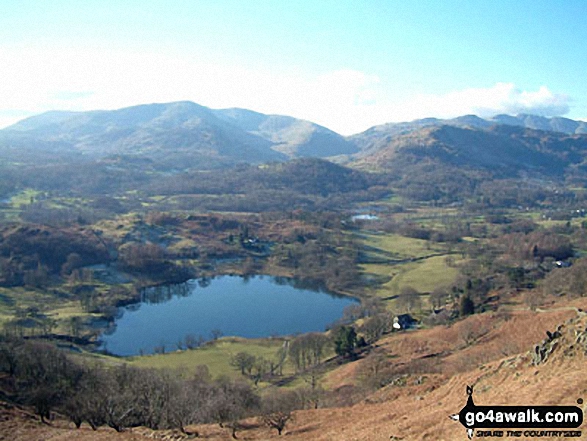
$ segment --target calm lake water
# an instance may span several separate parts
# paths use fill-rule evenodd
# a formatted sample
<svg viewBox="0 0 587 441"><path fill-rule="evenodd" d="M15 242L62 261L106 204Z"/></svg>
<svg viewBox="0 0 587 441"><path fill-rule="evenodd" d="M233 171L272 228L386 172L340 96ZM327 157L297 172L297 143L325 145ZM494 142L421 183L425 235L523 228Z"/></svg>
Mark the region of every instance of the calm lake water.
<svg viewBox="0 0 587 441"><path fill-rule="evenodd" d="M291 279L260 276L245 278L238 276L223 276L210 279L189 281L185 284L146 289L141 302L121 309L114 326L102 335L102 348L114 354L124 356L153 353L156 346L165 345L166 352L176 350L178 341L185 340L186 335L201 336L209 340L212 330L220 330L224 336L236 336L255 338L318 331L324 331L327 326L340 318L345 307L356 302L353 298L335 295Z"/></svg>

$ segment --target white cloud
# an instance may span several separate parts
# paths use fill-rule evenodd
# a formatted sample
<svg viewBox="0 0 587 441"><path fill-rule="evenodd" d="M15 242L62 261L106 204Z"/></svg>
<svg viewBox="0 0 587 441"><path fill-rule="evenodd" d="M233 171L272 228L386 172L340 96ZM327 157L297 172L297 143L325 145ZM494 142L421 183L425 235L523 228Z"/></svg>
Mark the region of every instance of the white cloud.
<svg viewBox="0 0 587 441"><path fill-rule="evenodd" d="M509 114L528 113L547 116L563 115L569 112L569 97L562 94L554 94L545 86L540 87L537 91L525 91L518 88L512 83L498 83L490 88L467 89L453 92L445 95L433 96L420 96L416 101L420 104L426 103L433 109L445 116L456 116L471 113L484 117L492 116L501 113Z"/></svg>
<svg viewBox="0 0 587 441"><path fill-rule="evenodd" d="M397 103L379 101L367 108L363 108L362 112L368 114L368 119L372 121L371 125L389 122L409 121L425 117L451 118L468 114L475 114L482 117L489 117L499 114L514 114L525 113L546 116L560 116L568 113L570 109L569 104L571 100L567 95L553 93L545 86L540 87L537 91L529 91L521 90L512 83L498 83L488 88L470 88L454 91L444 94L419 94L409 99Z"/></svg>
<svg viewBox="0 0 587 441"><path fill-rule="evenodd" d="M368 125L368 115L360 115L361 109L376 101L375 88L380 79L354 70L340 70L316 76L300 72L279 73L237 66L206 62L195 57L188 58L158 53L139 53L101 49L49 48L38 50L28 48L10 49L0 49L0 76L3 80L0 90L0 126L5 126L25 116L55 109L72 110L112 109L144 103L189 100L213 108L242 107L267 113L279 113L307 119L344 132Z"/></svg>
<svg viewBox="0 0 587 441"><path fill-rule="evenodd" d="M427 117L452 117L472 113L487 117L499 113L535 113L548 116L566 114L569 110L569 97L554 93L544 86L535 91L524 91L509 83L497 83L494 87L460 90L440 95L420 95L400 101L391 98L391 91L402 87L388 83L379 77L355 70L343 69L318 75L301 72L277 72L202 60L195 55L190 57L99 48L4 48L0 52L0 127L13 123L22 117L54 109L71 110L113 109L144 103L189 100L213 108L242 107L266 113L284 114L313 121L344 134L356 133L376 124Z"/></svg>

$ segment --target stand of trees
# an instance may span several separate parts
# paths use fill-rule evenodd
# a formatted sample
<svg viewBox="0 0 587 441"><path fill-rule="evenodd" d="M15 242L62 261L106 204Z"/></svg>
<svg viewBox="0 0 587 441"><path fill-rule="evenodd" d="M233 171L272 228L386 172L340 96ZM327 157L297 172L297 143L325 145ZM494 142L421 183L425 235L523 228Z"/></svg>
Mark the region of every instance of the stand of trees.
<svg viewBox="0 0 587 441"><path fill-rule="evenodd" d="M335 291L345 291L356 286L360 278L358 266L358 247L351 237L345 236L338 230L320 232L315 238L311 239L300 238L295 242L286 246L274 247L269 263L289 269L296 278L319 281L323 282L326 287Z"/></svg>
<svg viewBox="0 0 587 441"><path fill-rule="evenodd" d="M129 243L121 246L118 250L119 255L118 259L121 267L129 272L147 276L152 279L158 279L173 283L181 283L195 276L194 271L190 267L178 265L166 257L164 250L159 245L152 243Z"/></svg>
<svg viewBox="0 0 587 441"><path fill-rule="evenodd" d="M302 372L306 370L314 367L321 363L326 352L331 343L330 338L323 334L317 333L310 333L298 337L291 342L289 346L289 353L290 361L292 361L298 372Z"/></svg>
<svg viewBox="0 0 587 441"><path fill-rule="evenodd" d="M49 345L25 340L5 337L0 340L0 372L6 376L6 398L15 403L32 407L43 422L48 421L56 411L68 417L78 428L85 422L95 429L101 426L108 426L119 432L129 427L145 426L155 430L164 429L177 429L185 433L187 425L214 422L230 430L234 438L240 427L239 421L247 416L261 415L264 422L281 433L291 415L292 410L299 407L298 399L293 395L273 394L263 400L251 387L249 383L222 378L212 381L206 369L200 369L188 380L166 371L138 369L123 365L107 368L100 365L77 364L62 352Z"/></svg>
<svg viewBox="0 0 587 441"><path fill-rule="evenodd" d="M70 273L76 268L87 265L107 262L109 258L107 249L97 236L90 231L79 229L64 229L52 228L39 225L26 225L16 226L12 225L0 229L0 286L19 286L26 285L36 287L42 287L47 283L50 276Z"/></svg>

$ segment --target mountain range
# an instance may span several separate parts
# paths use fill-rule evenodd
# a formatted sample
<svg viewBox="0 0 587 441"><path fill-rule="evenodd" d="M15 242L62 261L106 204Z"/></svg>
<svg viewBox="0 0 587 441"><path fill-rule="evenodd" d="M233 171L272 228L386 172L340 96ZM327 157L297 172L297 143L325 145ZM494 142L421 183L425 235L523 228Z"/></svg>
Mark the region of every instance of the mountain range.
<svg viewBox="0 0 587 441"><path fill-rule="evenodd" d="M92 159L118 155L140 155L156 162L167 168L210 168L233 165L239 163L262 163L272 161L283 161L293 157L321 157L357 153L357 147L340 135L319 125L287 116L267 115L243 109L213 110L191 102L174 102L176 103L142 105L110 111L69 112L53 111L28 118L0 131L0 141L5 146L19 144L24 146L38 144L59 146L59 150L82 155Z"/></svg>
<svg viewBox="0 0 587 441"><path fill-rule="evenodd" d="M557 132L548 132L507 125L493 125L487 128L463 127L448 125L431 125L413 131L379 139L368 147L356 162L366 168L397 171L406 170L410 165L423 162L435 163L453 166L459 168L471 168L489 171L506 176L515 176L520 170L553 176L564 174L568 167L583 165L587 155L587 135L568 135Z"/></svg>
<svg viewBox="0 0 587 441"><path fill-rule="evenodd" d="M449 165L454 168L472 168L508 176L521 172L545 175L553 177L583 170L587 149L587 123L559 117L549 118L531 115L499 115L487 120L469 115L447 120L430 118L401 123L390 123L373 127L359 134L345 137L317 124L287 116L265 114L237 108L215 110L188 101L162 104L149 104L108 111L70 112L52 111L28 118L0 131L0 153L7 162L27 163L59 161L109 161L122 158L133 161L144 161L154 170L173 172L190 169L210 169L232 166L243 163L256 164L285 161L302 157L330 158L345 164L366 169L389 171L400 175L412 173L424 163Z"/></svg>
<svg viewBox="0 0 587 441"><path fill-rule="evenodd" d="M390 123L375 126L361 133L349 137L350 140L363 150L376 147L377 143L387 138L412 132L428 126L451 126L484 129L497 125L506 125L551 132L558 132L568 134L587 134L587 122L558 117L548 118L536 115L522 114L515 116L500 114L486 120L475 115L466 115L451 119L424 118L410 122Z"/></svg>

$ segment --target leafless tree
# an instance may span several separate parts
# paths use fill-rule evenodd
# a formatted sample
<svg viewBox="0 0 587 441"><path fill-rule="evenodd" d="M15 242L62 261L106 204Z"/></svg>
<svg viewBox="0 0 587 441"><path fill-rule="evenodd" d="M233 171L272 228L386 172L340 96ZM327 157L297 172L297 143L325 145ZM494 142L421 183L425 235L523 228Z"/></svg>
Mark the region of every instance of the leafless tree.
<svg viewBox="0 0 587 441"><path fill-rule="evenodd" d="M447 290L443 287L436 287L430 294L430 302L434 309L439 309L445 305L448 298L448 294Z"/></svg>
<svg viewBox="0 0 587 441"><path fill-rule="evenodd" d="M219 338L223 336L223 332L219 329L214 329L210 332L211 338L214 342L215 341L219 339Z"/></svg>
<svg viewBox="0 0 587 441"><path fill-rule="evenodd" d="M185 347L187 347L187 349L193 349L197 348L201 346L205 343L205 340L203 336L199 335L197 336L193 334L189 334L185 336Z"/></svg>
<svg viewBox="0 0 587 441"><path fill-rule="evenodd" d="M191 380L186 382L177 380L173 382L169 405L169 426L177 429L186 434L185 426L191 424L197 424L207 422L211 417L211 404L214 400L215 390L211 383L205 381L202 377L196 376Z"/></svg>
<svg viewBox="0 0 587 441"><path fill-rule="evenodd" d="M239 421L250 413L253 408L258 407L258 398L253 392L249 384L242 382L233 382L225 377L218 380L213 396L208 404L209 406L211 419L218 423L222 427L226 427L231 429L231 436L235 439L237 438L236 433L240 426Z"/></svg>
<svg viewBox="0 0 587 441"><path fill-rule="evenodd" d="M102 411L105 424L119 432L132 425L135 421L135 414L138 410L138 405L133 388L133 381L136 374L135 370L123 365L114 369L105 377L106 382L103 396L102 394L103 402L99 404Z"/></svg>
<svg viewBox="0 0 587 441"><path fill-rule="evenodd" d="M289 353L290 359L294 364L298 371L303 371L320 363L327 347L331 342L329 338L326 335L318 333L309 333L298 337L291 342L289 346Z"/></svg>
<svg viewBox="0 0 587 441"><path fill-rule="evenodd" d="M307 385L306 387L299 388L297 391L301 407L305 407L308 403L312 408L317 409L324 395L324 390L319 383L319 372L315 369L310 369L303 374L302 378Z"/></svg>
<svg viewBox="0 0 587 441"><path fill-rule="evenodd" d="M257 386L259 382L266 375L271 372L271 365L270 361L260 356L255 358L254 367L253 365L255 386Z"/></svg>
<svg viewBox="0 0 587 441"><path fill-rule="evenodd" d="M231 357L230 363L231 365L240 369L242 375L245 375L246 373L251 374L251 371L255 364L255 356L245 352L240 352L235 355Z"/></svg>
<svg viewBox="0 0 587 441"><path fill-rule="evenodd" d="M381 353L373 353L363 360L359 368L358 376L362 385L366 386L370 389L377 389L383 386L388 382L389 375L389 369L391 365L389 357Z"/></svg>
<svg viewBox="0 0 587 441"><path fill-rule="evenodd" d="M381 313L368 318L367 318L359 330L364 336L367 343L371 344L378 340L382 335L392 330L393 321L390 314L386 313Z"/></svg>
<svg viewBox="0 0 587 441"><path fill-rule="evenodd" d="M401 291L396 300L397 307L403 310L408 313L412 313L412 312L421 308L421 303L420 294L414 288L410 287L404 287Z"/></svg>
<svg viewBox="0 0 587 441"><path fill-rule="evenodd" d="M262 420L268 427L276 429L279 435L281 435L287 424L293 417L292 412L299 404L296 394L292 392L273 391L273 392L265 396L262 402Z"/></svg>

